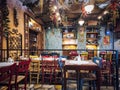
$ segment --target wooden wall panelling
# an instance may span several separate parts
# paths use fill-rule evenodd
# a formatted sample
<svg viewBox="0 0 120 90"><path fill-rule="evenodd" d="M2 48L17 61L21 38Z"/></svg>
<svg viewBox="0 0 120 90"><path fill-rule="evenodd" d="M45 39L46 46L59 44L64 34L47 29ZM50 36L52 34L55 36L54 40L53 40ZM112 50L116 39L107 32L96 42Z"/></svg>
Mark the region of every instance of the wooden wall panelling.
<svg viewBox="0 0 120 90"><path fill-rule="evenodd" d="M3 32L2 21L2 12L0 10L0 61L2 61L2 38L3 34L2 36Z"/></svg>
<svg viewBox="0 0 120 90"><path fill-rule="evenodd" d="M8 32L7 43L7 58L9 58L11 56L14 60L18 60L19 56L23 55L22 54L22 34L18 33L18 30L17 29L13 29L13 30Z"/></svg>
<svg viewBox="0 0 120 90"><path fill-rule="evenodd" d="M38 55L36 54L40 55L39 54L38 50L36 53L36 50L41 49L43 49L44 43L43 44L44 40L43 41L44 37L42 27L39 23L30 16L29 15L25 13L24 16L24 21L25 19L24 24L24 28L25 26L24 33L24 42L25 54L24 52L25 57L29 57L29 55Z"/></svg>
<svg viewBox="0 0 120 90"><path fill-rule="evenodd" d="M28 22L29 16L26 14L24 14L24 50L25 48L24 55L26 57L28 57L29 53L28 48L29 50L29 31Z"/></svg>

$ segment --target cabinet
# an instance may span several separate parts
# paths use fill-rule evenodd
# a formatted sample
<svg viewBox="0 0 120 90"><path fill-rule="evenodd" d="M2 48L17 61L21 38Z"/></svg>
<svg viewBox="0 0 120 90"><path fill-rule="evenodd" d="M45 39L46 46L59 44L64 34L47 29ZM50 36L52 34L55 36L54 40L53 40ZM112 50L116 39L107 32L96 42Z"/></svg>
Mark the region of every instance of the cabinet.
<svg viewBox="0 0 120 90"><path fill-rule="evenodd" d="M63 33L63 37L62 42L63 49L77 49L77 39L75 37L75 33L71 32L67 33Z"/></svg>
<svg viewBox="0 0 120 90"><path fill-rule="evenodd" d="M36 52L38 47L37 46L37 38L38 40L37 35L38 33L32 30L30 30L29 33L29 45L30 51L30 55L34 55Z"/></svg>
<svg viewBox="0 0 120 90"><path fill-rule="evenodd" d="M25 53L24 52L25 57L29 57L29 55L32 55L39 54L40 52L38 54L37 50L38 49L43 49L44 47L43 48L44 44L44 30L43 30L41 25L35 20L27 14L25 13L24 17L25 19L25 25L24 23L25 26L24 35L25 33L24 37L25 35L24 39L24 43Z"/></svg>
<svg viewBox="0 0 120 90"><path fill-rule="evenodd" d="M63 35L62 42L62 48L66 51L63 51L63 55L68 56L69 56L70 51L74 49L77 49L77 45L76 32L74 30L73 32L71 31L69 32L63 32L62 35Z"/></svg>
<svg viewBox="0 0 120 90"><path fill-rule="evenodd" d="M86 31L86 47L88 50L88 59L90 59L97 54L96 51L92 51L95 50L96 50L99 44L98 45L99 35L98 26L87 26Z"/></svg>
<svg viewBox="0 0 120 90"><path fill-rule="evenodd" d="M0 33L0 61L2 61L2 38L3 34L2 36L3 32L2 19L2 12L0 10L0 30L1 28Z"/></svg>
<svg viewBox="0 0 120 90"><path fill-rule="evenodd" d="M98 32L87 32L86 35L86 45L98 45L98 41L97 43L98 37Z"/></svg>
<svg viewBox="0 0 120 90"><path fill-rule="evenodd" d="M86 32L86 45L93 45L97 46L98 45L99 33L97 26L89 26L85 29L87 29Z"/></svg>

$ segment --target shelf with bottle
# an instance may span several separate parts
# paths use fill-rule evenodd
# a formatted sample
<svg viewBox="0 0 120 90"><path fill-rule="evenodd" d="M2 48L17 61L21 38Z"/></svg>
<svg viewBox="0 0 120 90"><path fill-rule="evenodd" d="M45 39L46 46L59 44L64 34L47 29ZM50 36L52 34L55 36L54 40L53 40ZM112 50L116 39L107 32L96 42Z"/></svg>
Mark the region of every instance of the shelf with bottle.
<svg viewBox="0 0 120 90"><path fill-rule="evenodd" d="M98 43L97 38L87 38L86 41L86 45L98 45Z"/></svg>
<svg viewBox="0 0 120 90"><path fill-rule="evenodd" d="M98 28L95 26L88 26L86 32L86 45L96 45L97 47L98 43L99 35Z"/></svg>
<svg viewBox="0 0 120 90"><path fill-rule="evenodd" d="M75 33L71 32L65 33L67 32L63 32L63 38L69 39L73 39L76 38Z"/></svg>
<svg viewBox="0 0 120 90"><path fill-rule="evenodd" d="M62 45L69 45L67 44L73 45L77 45L77 39L75 39L71 38L73 39L63 38L62 43Z"/></svg>
<svg viewBox="0 0 120 90"><path fill-rule="evenodd" d="M97 38L98 34L98 32L87 32L86 34L86 38Z"/></svg>
<svg viewBox="0 0 120 90"><path fill-rule="evenodd" d="M63 45L63 49L77 49L77 45Z"/></svg>
<svg viewBox="0 0 120 90"><path fill-rule="evenodd" d="M37 32L41 32L42 29L40 24L31 18L30 19L28 22L28 26L30 30L33 30Z"/></svg>
<svg viewBox="0 0 120 90"><path fill-rule="evenodd" d="M66 31L62 32L62 45L63 49L76 49L77 47L77 43L76 34L75 30L70 30L72 31L64 32Z"/></svg>

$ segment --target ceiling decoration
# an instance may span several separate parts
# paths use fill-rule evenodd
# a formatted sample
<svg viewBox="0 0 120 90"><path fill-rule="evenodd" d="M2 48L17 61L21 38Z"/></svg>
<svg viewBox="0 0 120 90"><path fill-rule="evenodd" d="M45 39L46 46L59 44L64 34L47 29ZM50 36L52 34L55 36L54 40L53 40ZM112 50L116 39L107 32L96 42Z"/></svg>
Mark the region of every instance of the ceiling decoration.
<svg viewBox="0 0 120 90"><path fill-rule="evenodd" d="M49 25L60 26L66 26L68 25L73 26L78 24L79 19L84 19L85 21L86 22L90 20L104 21L103 20L105 18L104 13L107 10L110 15L108 16L111 16L115 18L119 17L120 7L120 0L20 0L23 4L24 5L25 5L33 12L36 19L40 19L44 22L45 26L51 26ZM85 6L89 4L93 4L94 5L94 9L89 13L86 12L85 7ZM98 18L98 17L102 16L100 17L102 18ZM100 20L98 19L102 19ZM119 14L116 14L117 13Z"/></svg>

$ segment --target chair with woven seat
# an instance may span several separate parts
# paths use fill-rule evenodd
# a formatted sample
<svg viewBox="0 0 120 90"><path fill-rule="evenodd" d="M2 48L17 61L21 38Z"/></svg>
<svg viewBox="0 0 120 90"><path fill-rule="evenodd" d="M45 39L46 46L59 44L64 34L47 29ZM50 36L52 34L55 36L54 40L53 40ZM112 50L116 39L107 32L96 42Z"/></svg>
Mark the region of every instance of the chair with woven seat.
<svg viewBox="0 0 120 90"><path fill-rule="evenodd" d="M58 65L61 73L61 78L62 90L63 90L64 83L63 80L63 71L64 63L62 61L62 57L59 57L58 61ZM58 88L60 87L55 87Z"/></svg>
<svg viewBox="0 0 120 90"><path fill-rule="evenodd" d="M105 57L102 62L103 64L101 72L102 82L105 83L103 84L107 86L108 85L112 85L112 74L111 76L112 70L111 71L112 65L112 53L111 52L107 52Z"/></svg>
<svg viewBox="0 0 120 90"><path fill-rule="evenodd" d="M30 85L32 82L32 80L36 79L36 83L38 84L39 83L40 73L40 60L31 60L30 67L29 72L30 70L30 75L29 73L30 77Z"/></svg>
<svg viewBox="0 0 120 90"><path fill-rule="evenodd" d="M93 87L93 90L95 90L96 85L95 80L96 82L96 72L95 71L91 71L89 72L80 72L80 83L81 87L80 85L80 90L82 90L82 86L84 86L84 82L88 82L89 84L89 86L88 84L89 88ZM99 67L100 68L102 68L102 58L100 57L93 57L93 62L97 64ZM92 86L91 87L91 85L92 85Z"/></svg>
<svg viewBox="0 0 120 90"><path fill-rule="evenodd" d="M54 70L54 61L48 60L43 60L41 61L41 65L42 79L42 83L47 83L51 84L52 82Z"/></svg>
<svg viewBox="0 0 120 90"><path fill-rule="evenodd" d="M15 70L16 64L11 64L13 65L2 67L0 67L0 85L3 85L1 86L0 86L0 90L11 90L11 82L14 70Z"/></svg>
<svg viewBox="0 0 120 90"><path fill-rule="evenodd" d="M24 80L23 84L24 82L24 87L22 87L24 89L26 90L27 79L29 70L29 65L31 60L23 60L25 61L20 61L18 66L17 64L15 75L16 76L12 77L12 84L15 85L15 90L20 90L18 89L21 88L20 86L19 88L19 84L19 83L23 81Z"/></svg>
<svg viewBox="0 0 120 90"><path fill-rule="evenodd" d="M60 75L61 79L61 83L59 86L57 84L56 88L57 90L61 89L59 90L64 90L64 66L65 62L63 61L62 60L62 56L60 56L58 60L56 61L58 61L58 65L61 73ZM75 84L76 84L76 80L75 75L77 73L73 72L66 72L67 84L69 84L67 87L68 90L75 89L77 87L72 85ZM63 86L61 87L60 85L61 85Z"/></svg>

